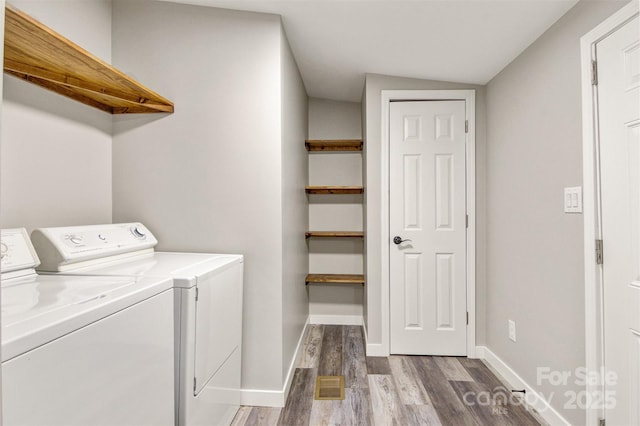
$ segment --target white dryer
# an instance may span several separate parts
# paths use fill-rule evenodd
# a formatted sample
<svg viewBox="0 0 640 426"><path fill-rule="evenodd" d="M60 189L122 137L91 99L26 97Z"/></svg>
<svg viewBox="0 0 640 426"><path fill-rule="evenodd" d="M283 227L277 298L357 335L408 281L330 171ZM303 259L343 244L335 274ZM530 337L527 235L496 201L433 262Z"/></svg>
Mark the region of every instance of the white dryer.
<svg viewBox="0 0 640 426"><path fill-rule="evenodd" d="M2 380L3 425L169 425L174 423L173 381L174 377L173 323L170 317L173 311L172 282L165 278L137 277L57 276L38 276L34 269L39 262L25 229L6 229L1 232Z"/></svg>
<svg viewBox="0 0 640 426"><path fill-rule="evenodd" d="M173 278L175 296L176 362L176 424L185 426L230 424L240 405L243 278L243 255L188 253L154 252L157 240L145 226L139 223L37 229L30 235L43 264L37 269L41 273L72 274L107 276L167 277Z"/></svg>

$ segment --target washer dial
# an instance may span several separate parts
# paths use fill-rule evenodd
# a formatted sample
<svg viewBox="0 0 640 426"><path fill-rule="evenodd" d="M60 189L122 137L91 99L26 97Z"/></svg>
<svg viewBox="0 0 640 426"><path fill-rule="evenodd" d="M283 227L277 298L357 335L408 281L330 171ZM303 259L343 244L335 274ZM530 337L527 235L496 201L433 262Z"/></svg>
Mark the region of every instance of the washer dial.
<svg viewBox="0 0 640 426"><path fill-rule="evenodd" d="M132 233L136 238L141 240L146 239L146 234L137 226L135 226L131 228L131 231Z"/></svg>

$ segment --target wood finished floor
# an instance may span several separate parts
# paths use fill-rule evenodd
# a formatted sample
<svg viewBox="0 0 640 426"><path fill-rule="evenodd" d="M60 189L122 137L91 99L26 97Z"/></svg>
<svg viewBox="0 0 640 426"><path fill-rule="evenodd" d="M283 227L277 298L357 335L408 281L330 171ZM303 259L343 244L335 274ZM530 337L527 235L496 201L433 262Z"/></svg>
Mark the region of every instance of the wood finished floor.
<svg viewBox="0 0 640 426"><path fill-rule="evenodd" d="M241 407L231 426L276 425L290 426L347 425L405 426L418 425L477 425L524 426L540 424L524 406L508 402L510 392L481 360L458 357L412 356L366 357L362 329L358 326L311 325L307 329L304 342L285 408ZM345 375L345 400L314 400L316 376Z"/></svg>

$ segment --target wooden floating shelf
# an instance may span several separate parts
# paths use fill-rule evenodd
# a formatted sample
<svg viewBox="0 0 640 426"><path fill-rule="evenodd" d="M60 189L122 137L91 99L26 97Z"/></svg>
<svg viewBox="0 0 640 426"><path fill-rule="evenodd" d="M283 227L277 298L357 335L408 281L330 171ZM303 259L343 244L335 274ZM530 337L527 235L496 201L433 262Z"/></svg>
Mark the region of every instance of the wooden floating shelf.
<svg viewBox="0 0 640 426"><path fill-rule="evenodd" d="M305 145L307 150L313 152L349 152L362 151L363 147L363 140L306 140Z"/></svg>
<svg viewBox="0 0 640 426"><path fill-rule="evenodd" d="M361 194L364 192L364 188L361 186L307 186L305 189L307 194Z"/></svg>
<svg viewBox="0 0 640 426"><path fill-rule="evenodd" d="M364 275L338 274L309 274L306 278L306 285L311 284L352 284L365 285Z"/></svg>
<svg viewBox="0 0 640 426"><path fill-rule="evenodd" d="M310 231L305 233L305 239L314 238L364 238L364 232L358 231Z"/></svg>
<svg viewBox="0 0 640 426"><path fill-rule="evenodd" d="M159 95L31 17L7 4L5 11L4 72L85 104L113 114L136 113L171 113L175 110L173 103Z"/></svg>

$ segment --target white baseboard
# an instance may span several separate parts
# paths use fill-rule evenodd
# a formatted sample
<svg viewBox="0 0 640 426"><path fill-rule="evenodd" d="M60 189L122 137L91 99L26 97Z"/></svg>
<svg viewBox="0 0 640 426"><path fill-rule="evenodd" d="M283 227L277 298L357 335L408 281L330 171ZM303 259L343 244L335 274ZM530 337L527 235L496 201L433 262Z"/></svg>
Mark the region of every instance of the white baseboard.
<svg viewBox="0 0 640 426"><path fill-rule="evenodd" d="M306 321L298 341L297 346L292 358L284 385L282 390L267 390L245 389L241 389L241 405L253 406L276 407L284 407L290 390L300 352L304 344L304 338L307 328L310 323L310 316Z"/></svg>
<svg viewBox="0 0 640 426"><path fill-rule="evenodd" d="M559 413L555 410L543 396L539 394L526 382L507 364L488 348L484 346L476 346L476 356L484 360L503 377L511 387L515 389L526 389L526 401L546 422L553 426L557 425L570 426L570 423Z"/></svg>
<svg viewBox="0 0 640 426"><path fill-rule="evenodd" d="M390 355L388 350L386 350L381 343L368 343L368 332L365 324L363 320L365 351L366 356L381 357L386 357Z"/></svg>
<svg viewBox="0 0 640 426"><path fill-rule="evenodd" d="M385 351L382 344L375 344L367 343L366 346L366 356L377 357L385 357L389 356L389 352Z"/></svg>
<svg viewBox="0 0 640 426"><path fill-rule="evenodd" d="M363 319L361 315L309 315L309 323L312 324L339 325L363 325Z"/></svg>
<svg viewBox="0 0 640 426"><path fill-rule="evenodd" d="M284 407L286 400L288 396L295 372L296 366L297 366L301 351L303 349L307 328L310 323L310 317L307 317L305 324L303 328L290 364L286 379L283 388L283 393L282 406Z"/></svg>
<svg viewBox="0 0 640 426"><path fill-rule="evenodd" d="M285 403L284 390L268 390L246 389L241 389L240 403L241 405L250 406L273 407L283 407Z"/></svg>

